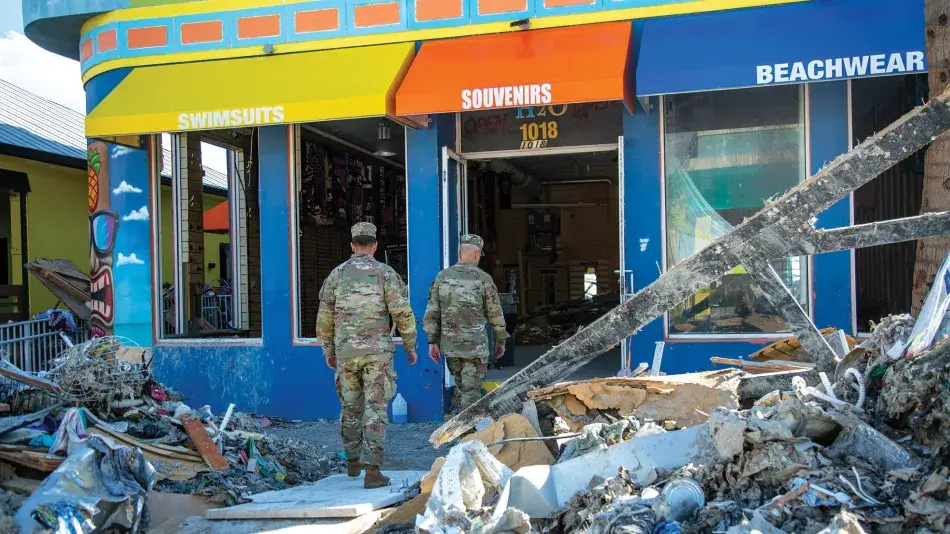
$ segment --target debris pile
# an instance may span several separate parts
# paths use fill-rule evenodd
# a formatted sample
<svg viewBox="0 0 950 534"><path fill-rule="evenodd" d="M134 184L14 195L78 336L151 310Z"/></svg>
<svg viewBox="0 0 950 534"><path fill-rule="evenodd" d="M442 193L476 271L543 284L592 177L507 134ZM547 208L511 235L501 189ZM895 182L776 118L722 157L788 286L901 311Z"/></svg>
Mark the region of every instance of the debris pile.
<svg viewBox="0 0 950 534"><path fill-rule="evenodd" d="M417 532L440 533L470 532L483 534L508 532L569 533L705 533L934 532L950 532L950 463L946 445L950 439L950 401L945 390L950 370L950 339L909 358L905 353L915 321L908 316L886 317L861 344L832 331L822 332L842 354L832 372L819 372L815 365L800 360L800 344L791 339L782 344L795 350L740 361L753 369L731 369L681 375L599 379L558 384L528 392L523 413L538 413L537 432L508 437L508 426L523 415L510 414L466 437L449 452L423 509L415 502ZM542 456L512 466L510 446L544 443L553 451L553 463ZM756 398L744 398L744 383L759 381L779 386ZM764 363L789 369L759 369Z"/></svg>
<svg viewBox="0 0 950 534"><path fill-rule="evenodd" d="M551 306L542 307L536 314L520 319L515 331L516 338L521 345L553 345L570 337L619 304L619 295L611 293L597 296L591 299L579 299Z"/></svg>
<svg viewBox="0 0 950 534"><path fill-rule="evenodd" d="M0 419L0 486L31 495L24 503L17 503L15 493L0 494L0 532L27 531L40 527L59 532L85 532L112 527L139 532L149 524L148 502L156 493L199 495L208 506L248 503L251 494L283 489L319 480L345 469L344 460L303 442L267 434L261 418L235 411L233 403L224 414L215 415L207 405L193 410L180 395L152 378L150 352L115 337L103 337L70 347L52 361L50 371L38 374L22 371L8 361L0 358L0 393L16 410ZM3 528L10 523L20 527Z"/></svg>

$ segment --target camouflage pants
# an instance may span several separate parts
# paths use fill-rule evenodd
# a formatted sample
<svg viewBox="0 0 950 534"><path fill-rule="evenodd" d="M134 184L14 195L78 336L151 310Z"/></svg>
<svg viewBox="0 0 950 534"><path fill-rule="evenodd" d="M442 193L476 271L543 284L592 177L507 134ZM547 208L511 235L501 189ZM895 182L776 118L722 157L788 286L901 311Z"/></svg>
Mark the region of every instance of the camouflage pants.
<svg viewBox="0 0 950 534"><path fill-rule="evenodd" d="M379 361L366 356L338 360L335 378L336 389L341 403L341 437L347 459L359 458L364 465L382 466L384 457L383 446L388 421L387 410L389 402L395 394L395 384L396 374L393 369L392 361Z"/></svg>
<svg viewBox="0 0 950 534"><path fill-rule="evenodd" d="M481 397L481 389L487 370L487 362L477 359L450 358L446 362L456 384L453 399L453 405L461 411L478 401Z"/></svg>

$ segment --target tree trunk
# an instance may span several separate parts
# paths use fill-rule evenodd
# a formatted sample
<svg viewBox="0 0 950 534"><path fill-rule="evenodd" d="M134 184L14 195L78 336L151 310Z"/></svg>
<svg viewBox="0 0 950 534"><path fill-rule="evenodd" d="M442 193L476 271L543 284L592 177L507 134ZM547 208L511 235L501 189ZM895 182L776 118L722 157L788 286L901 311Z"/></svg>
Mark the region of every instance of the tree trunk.
<svg viewBox="0 0 950 534"><path fill-rule="evenodd" d="M950 84L950 29L947 22L950 14L950 0L925 0L926 48L930 96L941 95ZM921 213L950 210L950 135L944 135L937 138L926 151ZM918 240L914 279L912 309L912 314L918 315L936 274L950 248L950 235Z"/></svg>

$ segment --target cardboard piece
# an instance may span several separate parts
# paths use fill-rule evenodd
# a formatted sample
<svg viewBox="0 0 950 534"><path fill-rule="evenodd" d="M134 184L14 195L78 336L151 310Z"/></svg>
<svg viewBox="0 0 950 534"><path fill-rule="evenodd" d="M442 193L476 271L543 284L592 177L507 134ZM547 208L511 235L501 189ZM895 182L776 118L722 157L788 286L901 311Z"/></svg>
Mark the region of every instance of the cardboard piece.
<svg viewBox="0 0 950 534"><path fill-rule="evenodd" d="M555 459L546 445L541 441L530 441L526 442L515 442L489 447L489 451L501 462L511 469L516 470L522 467L532 465L550 465L554 463ZM487 446L505 439L539 437L539 435L529 420L521 414L508 414L486 428L463 438L460 442L463 443L476 440L480 441Z"/></svg>
<svg viewBox="0 0 950 534"><path fill-rule="evenodd" d="M597 421L603 411L624 417L629 415L657 421L672 420L680 427L691 427L705 422L706 416L699 412L710 413L720 406L729 409L738 409L738 389L742 372L734 369L666 376L644 376L633 378L617 377L562 383L546 388L530 392L527 396L533 400L548 403L574 432L586 425Z"/></svg>

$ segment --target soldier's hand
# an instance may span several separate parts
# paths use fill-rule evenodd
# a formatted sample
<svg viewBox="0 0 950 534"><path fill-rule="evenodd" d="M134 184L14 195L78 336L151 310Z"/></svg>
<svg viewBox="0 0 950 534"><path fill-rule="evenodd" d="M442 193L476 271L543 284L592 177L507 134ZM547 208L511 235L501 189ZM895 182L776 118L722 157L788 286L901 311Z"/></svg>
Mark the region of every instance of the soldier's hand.
<svg viewBox="0 0 950 534"><path fill-rule="evenodd" d="M429 356L432 361L438 366L440 362L440 349L438 344L432 343L429 346Z"/></svg>
<svg viewBox="0 0 950 534"><path fill-rule="evenodd" d="M407 350L406 352L408 361L408 364L410 367L414 365L418 361L418 357L415 349L411 350Z"/></svg>
<svg viewBox="0 0 950 534"><path fill-rule="evenodd" d="M336 364L337 366L336 358L334 357L326 357L325 359L328 367L333 370L336 370Z"/></svg>
<svg viewBox="0 0 950 534"><path fill-rule="evenodd" d="M504 355L506 350L506 346L504 344L500 344L496 346L495 351L495 359L497 360L501 359L503 355Z"/></svg>

